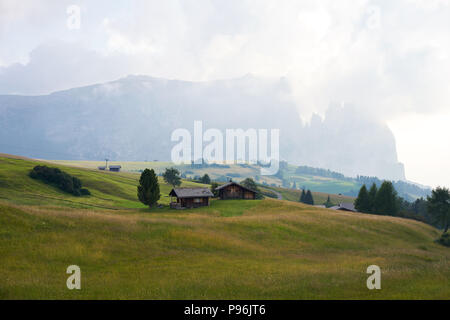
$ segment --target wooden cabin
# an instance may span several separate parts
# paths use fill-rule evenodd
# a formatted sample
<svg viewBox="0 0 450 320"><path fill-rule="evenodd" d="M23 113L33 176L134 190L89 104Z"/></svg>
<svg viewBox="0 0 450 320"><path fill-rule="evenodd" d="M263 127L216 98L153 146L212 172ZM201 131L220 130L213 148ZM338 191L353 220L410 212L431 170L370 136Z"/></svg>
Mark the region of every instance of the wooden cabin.
<svg viewBox="0 0 450 320"><path fill-rule="evenodd" d="M236 199L256 199L256 192L235 182L229 182L216 188L215 190L219 192L219 197L221 200Z"/></svg>
<svg viewBox="0 0 450 320"><path fill-rule="evenodd" d="M209 206L210 202L210 198L214 196L211 191L207 188L173 188L169 194L171 200L170 207L177 209L194 208L204 206ZM174 202L174 196L177 199Z"/></svg>

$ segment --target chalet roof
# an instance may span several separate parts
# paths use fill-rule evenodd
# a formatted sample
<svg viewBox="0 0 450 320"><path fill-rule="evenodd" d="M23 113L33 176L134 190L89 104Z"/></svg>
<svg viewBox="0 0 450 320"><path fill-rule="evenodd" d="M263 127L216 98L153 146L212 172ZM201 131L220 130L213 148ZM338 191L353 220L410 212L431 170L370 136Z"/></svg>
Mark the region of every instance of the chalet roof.
<svg viewBox="0 0 450 320"><path fill-rule="evenodd" d="M213 195L211 191L207 188L173 188L169 194L169 196L175 196L178 198L186 198L205 197L213 197Z"/></svg>
<svg viewBox="0 0 450 320"><path fill-rule="evenodd" d="M357 210L355 208L353 203L341 203L337 206L334 206L329 208L329 209L336 210L343 210L357 212Z"/></svg>
<svg viewBox="0 0 450 320"><path fill-rule="evenodd" d="M236 185L246 190L251 192L255 193L257 192L253 190L246 187L235 182L231 181L231 182L226 183L216 188L215 190L219 190L229 186L232 185Z"/></svg>
<svg viewBox="0 0 450 320"><path fill-rule="evenodd" d="M339 205L342 209L346 209L347 210L356 212L356 211L355 207L353 203L340 203L340 205Z"/></svg>

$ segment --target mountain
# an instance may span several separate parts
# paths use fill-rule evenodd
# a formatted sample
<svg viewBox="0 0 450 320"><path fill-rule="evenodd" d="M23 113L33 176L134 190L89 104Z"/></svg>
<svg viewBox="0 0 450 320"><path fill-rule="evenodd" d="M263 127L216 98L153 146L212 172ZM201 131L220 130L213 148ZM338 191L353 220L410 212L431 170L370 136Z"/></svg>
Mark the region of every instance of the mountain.
<svg viewBox="0 0 450 320"><path fill-rule="evenodd" d="M290 87L284 79L268 80L249 75L238 79L203 82L192 82L154 78L145 76L130 76L115 81L67 90L39 96L27 96L7 95L0 96L0 147L2 152L49 159L74 159L97 160L107 158L119 160L145 160L150 159L169 160L172 147L177 143L170 140L171 134L176 128L186 128L192 133L195 120L203 120L203 129L216 128L221 130L243 128L280 129L280 158L291 163L327 168L353 176L357 174L397 180L405 180L403 165L397 161L394 136L386 126L361 115L354 108L331 106L323 120L315 115L309 124L303 125L298 114L298 107L291 97Z"/></svg>

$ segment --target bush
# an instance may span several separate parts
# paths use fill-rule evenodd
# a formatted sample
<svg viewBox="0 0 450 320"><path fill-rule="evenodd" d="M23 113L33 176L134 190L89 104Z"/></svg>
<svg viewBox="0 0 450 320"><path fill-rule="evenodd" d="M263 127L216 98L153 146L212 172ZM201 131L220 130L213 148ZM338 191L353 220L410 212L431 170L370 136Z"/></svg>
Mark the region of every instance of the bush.
<svg viewBox="0 0 450 320"><path fill-rule="evenodd" d="M81 188L80 191L81 195L91 195L90 191L89 190L85 188Z"/></svg>
<svg viewBox="0 0 450 320"><path fill-rule="evenodd" d="M436 240L436 242L445 246L450 247L450 233L446 232L447 233L442 234L440 238Z"/></svg>
<svg viewBox="0 0 450 320"><path fill-rule="evenodd" d="M82 184L81 180L77 178L72 176L65 172L57 168L53 168L45 166L36 166L30 171L29 176L34 179L43 181L48 184L53 185L57 187L61 190L65 192L70 193L76 196L86 195L90 195L89 190L82 188Z"/></svg>

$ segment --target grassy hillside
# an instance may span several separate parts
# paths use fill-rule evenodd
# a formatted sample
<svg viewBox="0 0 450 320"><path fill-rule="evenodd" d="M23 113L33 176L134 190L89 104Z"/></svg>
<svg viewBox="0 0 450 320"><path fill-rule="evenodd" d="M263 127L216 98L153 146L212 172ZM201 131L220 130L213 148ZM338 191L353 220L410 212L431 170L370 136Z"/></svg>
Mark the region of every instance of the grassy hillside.
<svg viewBox="0 0 450 320"><path fill-rule="evenodd" d="M137 208L144 208L146 207L137 200L137 186L139 178L138 174L126 172L114 173L106 171L93 170L81 170L77 168L60 165L56 165L52 163L44 163L49 166L57 167L74 176L78 177L83 182L83 186L91 190L92 196L88 197L76 197L62 192L58 189L28 177L28 172L36 165L43 163L37 161L0 157L0 199L5 199L16 204L51 205L79 208L95 208L114 209ZM161 195L160 203L164 204L168 204L171 199L167 196L172 188L160 181ZM183 181L182 187L195 186L206 186L204 185L187 181Z"/></svg>
<svg viewBox="0 0 450 320"><path fill-rule="evenodd" d="M75 197L28 178L27 173L37 162L25 160L0 158L0 299L80 299L90 298L121 299L322 299L328 298L339 299L450 299L450 250L432 242L440 234L434 228L416 221L390 217L340 212L308 206L298 203L268 199L262 200L213 201L210 207L191 210L147 209L136 200L136 187L138 175L129 173L117 174L77 168L60 167L80 179L94 194L90 197ZM369 291L366 287L366 267L372 264L380 265L382 272L382 289ZM82 274L82 289L70 291L66 287L66 267L73 264L80 266ZM162 184L162 191L165 196L171 187Z"/></svg>

